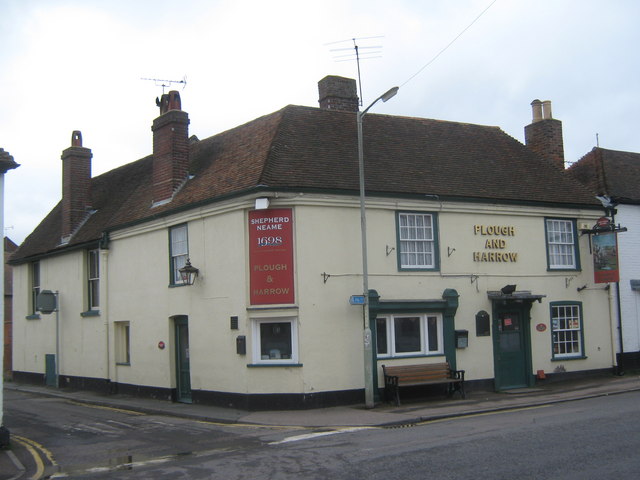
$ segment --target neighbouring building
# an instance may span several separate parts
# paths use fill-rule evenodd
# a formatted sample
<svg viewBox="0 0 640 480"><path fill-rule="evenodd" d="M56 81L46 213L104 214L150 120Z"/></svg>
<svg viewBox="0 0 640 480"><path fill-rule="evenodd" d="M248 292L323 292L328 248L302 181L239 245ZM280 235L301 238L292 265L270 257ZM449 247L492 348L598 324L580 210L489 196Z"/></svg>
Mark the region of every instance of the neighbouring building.
<svg viewBox="0 0 640 480"><path fill-rule="evenodd" d="M617 303L620 302L620 328L616 328L616 349L621 366L636 368L640 367L640 258L638 254L640 247L640 153L611 150L596 147L567 169L595 195L607 197L612 203L615 213L614 223L628 230L617 235L617 243L619 263L619 280L616 284L616 296L614 304L614 316L618 316Z"/></svg>
<svg viewBox="0 0 640 480"><path fill-rule="evenodd" d="M363 294L363 279L356 114L359 104L354 80L329 76L319 82L320 108L292 105L201 141L188 135L189 118L174 90L159 99L160 115L153 122L153 154L93 178L91 174L92 151L83 144L80 132L73 132L70 146L62 152L62 200L14 253L14 379L25 381L136 394L187 402L210 403L241 408L303 408L362 402L365 382L363 306L349 304L352 295ZM470 388L509 389L534 385L536 378L558 379L609 371L615 362L608 291L594 283L588 236L580 236L580 229L595 222L603 210L592 193L561 168L562 124L545 113L551 105L534 102L534 121L527 129L527 147L496 127L369 113L363 119L370 302L368 314L372 335L372 383L382 386L381 365L444 362L465 371ZM45 293L54 304L38 310L38 301ZM197 275L192 285L181 273Z"/></svg>
<svg viewBox="0 0 640 480"><path fill-rule="evenodd" d="M12 308L13 304L12 299L13 283L12 268L7 262L9 258L15 251L19 247L10 239L4 236L4 256L5 260L4 269L4 327L3 374L5 379L11 379L12 373L12 317L13 319Z"/></svg>
<svg viewBox="0 0 640 480"><path fill-rule="evenodd" d="M10 154L2 148L0 148L0 231L4 231L4 179L5 175L8 171L19 167ZM3 390L4 380L4 373L0 375L0 449L8 447L10 443L10 435L9 430L5 427L3 422L4 404ZM0 305L0 315L2 315L0 323L3 326L0 329L0 343L3 347L2 363L4 365L5 329L5 294L2 297L2 305ZM5 276L0 276L0 289L5 293L4 287ZM3 373L4 371L4 366L0 369Z"/></svg>

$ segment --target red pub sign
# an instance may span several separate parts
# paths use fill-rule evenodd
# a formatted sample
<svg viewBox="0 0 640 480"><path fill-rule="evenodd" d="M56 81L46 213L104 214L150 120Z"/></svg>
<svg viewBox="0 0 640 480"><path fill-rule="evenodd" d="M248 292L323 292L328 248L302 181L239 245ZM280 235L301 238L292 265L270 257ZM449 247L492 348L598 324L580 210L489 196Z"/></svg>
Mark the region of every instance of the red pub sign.
<svg viewBox="0 0 640 480"><path fill-rule="evenodd" d="M618 246L617 243L617 234L613 232L602 234L592 236L592 242L594 266L594 283L600 283L619 282Z"/></svg>
<svg viewBox="0 0 640 480"><path fill-rule="evenodd" d="M249 234L250 290L250 301L251 305L276 304L291 304L295 302L294 287L293 242L293 226L292 209L268 209L249 211Z"/></svg>

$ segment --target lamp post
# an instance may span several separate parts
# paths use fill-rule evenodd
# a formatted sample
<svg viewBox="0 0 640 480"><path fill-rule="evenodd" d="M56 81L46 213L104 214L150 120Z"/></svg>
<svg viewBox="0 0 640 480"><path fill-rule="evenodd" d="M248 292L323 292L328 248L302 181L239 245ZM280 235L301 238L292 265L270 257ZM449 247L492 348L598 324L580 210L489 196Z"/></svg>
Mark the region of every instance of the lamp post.
<svg viewBox="0 0 640 480"><path fill-rule="evenodd" d="M358 149L359 171L360 203L362 254L363 282L363 293L364 297L363 314L364 371L365 389L365 404L366 408L374 408L373 368L372 361L372 337L369 322L369 302L368 269L366 226L365 189L364 163L362 122L363 118L372 106L373 107L381 99L384 103L397 94L399 87L395 86L377 98L365 109L361 112L357 111L357 127Z"/></svg>

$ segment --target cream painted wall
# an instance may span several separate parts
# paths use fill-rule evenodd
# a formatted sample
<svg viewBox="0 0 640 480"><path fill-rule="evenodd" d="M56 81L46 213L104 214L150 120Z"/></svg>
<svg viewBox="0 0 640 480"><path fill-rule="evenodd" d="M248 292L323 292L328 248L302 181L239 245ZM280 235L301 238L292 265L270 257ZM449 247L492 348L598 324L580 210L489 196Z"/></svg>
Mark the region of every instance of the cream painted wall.
<svg viewBox="0 0 640 480"><path fill-rule="evenodd" d="M106 366L105 319L100 316L83 317L81 313L87 311L86 256L85 251L76 251L40 260L41 290L58 291L60 332L60 350L59 367L61 375L100 378L106 378ZM30 291L29 265L21 265L14 269L16 291L14 309L14 370L45 373L45 354L56 354L56 313L40 314L38 319L26 319L29 313Z"/></svg>
<svg viewBox="0 0 640 480"><path fill-rule="evenodd" d="M63 333L62 374L111 379L118 383L175 388L175 349L172 316L183 315L189 318L191 389L239 393L310 393L363 388L362 308L348 305L350 295L362 293L359 203L356 199L333 196L296 195L272 199L271 208L293 208L294 220L296 306L261 308L248 306L249 289L247 212L253 207L251 198L194 210L112 233L108 254L108 268L101 302L105 307L100 317L80 318L85 292L84 252L74 252L41 260L42 289L60 290ZM567 372L610 367L612 355L608 293L594 284L587 237L580 238L582 272L547 272L544 225L544 216L573 218L593 224L599 212L575 210L424 201L394 201L372 198L367 201L370 288L377 290L383 299L440 299L445 288L455 288L460 295L455 328L469 330L469 348L456 351L458 368L465 369L469 380L493 378L493 345L491 337L475 337L475 314L481 309L493 314L487 292L509 284L546 296L541 303L534 303L531 312L533 370L552 372L561 365ZM435 272L398 272L395 215L397 210L434 212L438 214L441 269ZM44 354L55 352L54 317L42 315L40 320L26 320L29 287L28 264L15 268L15 333L14 366L19 371L44 372ZM298 320L299 367L248 367L253 361L253 322L259 318L274 318L294 315ZM549 302L562 300L580 301L583 305L586 359L552 362ZM201 273L194 286L169 287L169 226L188 223L189 257ZM484 252L487 238L505 239L505 250L519 254L515 263L474 262L473 251ZM131 365L114 365L114 322L130 321L131 343ZM513 227L515 235L487 237L474 233L474 225L501 225ZM236 354L236 336L247 336L247 355ZM238 316L238 330L230 329L230 317ZM422 361L386 359L378 364ZM545 324L546 332L535 331L536 324ZM158 342L165 342L166 349L158 349ZM109 337L103 325L108 321Z"/></svg>
<svg viewBox="0 0 640 480"><path fill-rule="evenodd" d="M457 350L458 367L466 370L468 379L493 378L493 344L492 337L475 337L475 314L482 309L492 314L492 306L486 291L497 290L507 284L517 284L519 289L546 296L541 303L535 302L531 311L531 328L533 371L543 370L549 373L560 367L568 371L604 368L611 366L610 330L607 293L594 283L587 236L580 239L581 272L547 272L544 216L586 219L592 223L598 215L590 212L515 207L507 209L486 205L431 205L427 207L409 202L390 205L374 200L368 202L367 216L370 288L376 289L383 299L440 299L445 288L455 288L460 295L460 304L456 317L456 328L469 330L470 348ZM298 279L309 278L318 291L306 289L302 292L309 301L300 301L305 309L318 305L318 315L331 316L330 312L344 311L343 315L360 328L358 308L346 305L348 296L361 290L359 238L359 213L354 203L350 208L338 207L338 213L325 205L321 208L297 207L298 236L305 235L305 246L298 244ZM439 221L441 267L439 272L397 272L395 209L406 211L418 210L438 213ZM558 361L551 361L550 301L582 301L587 359ZM488 238L506 239L505 251L517 252L518 256L515 263L474 262L473 252L502 251L484 248ZM484 236L475 232L474 225L501 225L514 227L514 236ZM348 364L340 352L346 346L339 342L335 349L337 353L326 360L327 372ZM362 367L360 350L353 352L351 373L355 384L361 385ZM362 349L357 329L350 332L353 348ZM417 359L384 359L377 363L412 363ZM318 278L323 271L331 275L325 285ZM543 323L547 329L539 333L534 327ZM576 289L584 284L589 287L580 293ZM303 262L302 256L305 251L309 253ZM327 228L313 229L313 224ZM390 248L396 249L388 256Z"/></svg>

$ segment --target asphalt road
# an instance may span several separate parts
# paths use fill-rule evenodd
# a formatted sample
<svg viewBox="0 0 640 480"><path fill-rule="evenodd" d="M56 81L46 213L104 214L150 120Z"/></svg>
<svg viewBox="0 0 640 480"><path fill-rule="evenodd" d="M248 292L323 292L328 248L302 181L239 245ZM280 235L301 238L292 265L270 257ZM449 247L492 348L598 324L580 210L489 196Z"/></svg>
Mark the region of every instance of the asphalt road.
<svg viewBox="0 0 640 480"><path fill-rule="evenodd" d="M133 412L74 403L61 399L11 391L5 394L5 421L13 436L34 442L51 478L115 479L334 479L356 480L399 479L581 479L636 479L640 467L640 391L534 408L452 419L397 428L337 429L311 429L217 424L164 416L146 415Z"/></svg>

